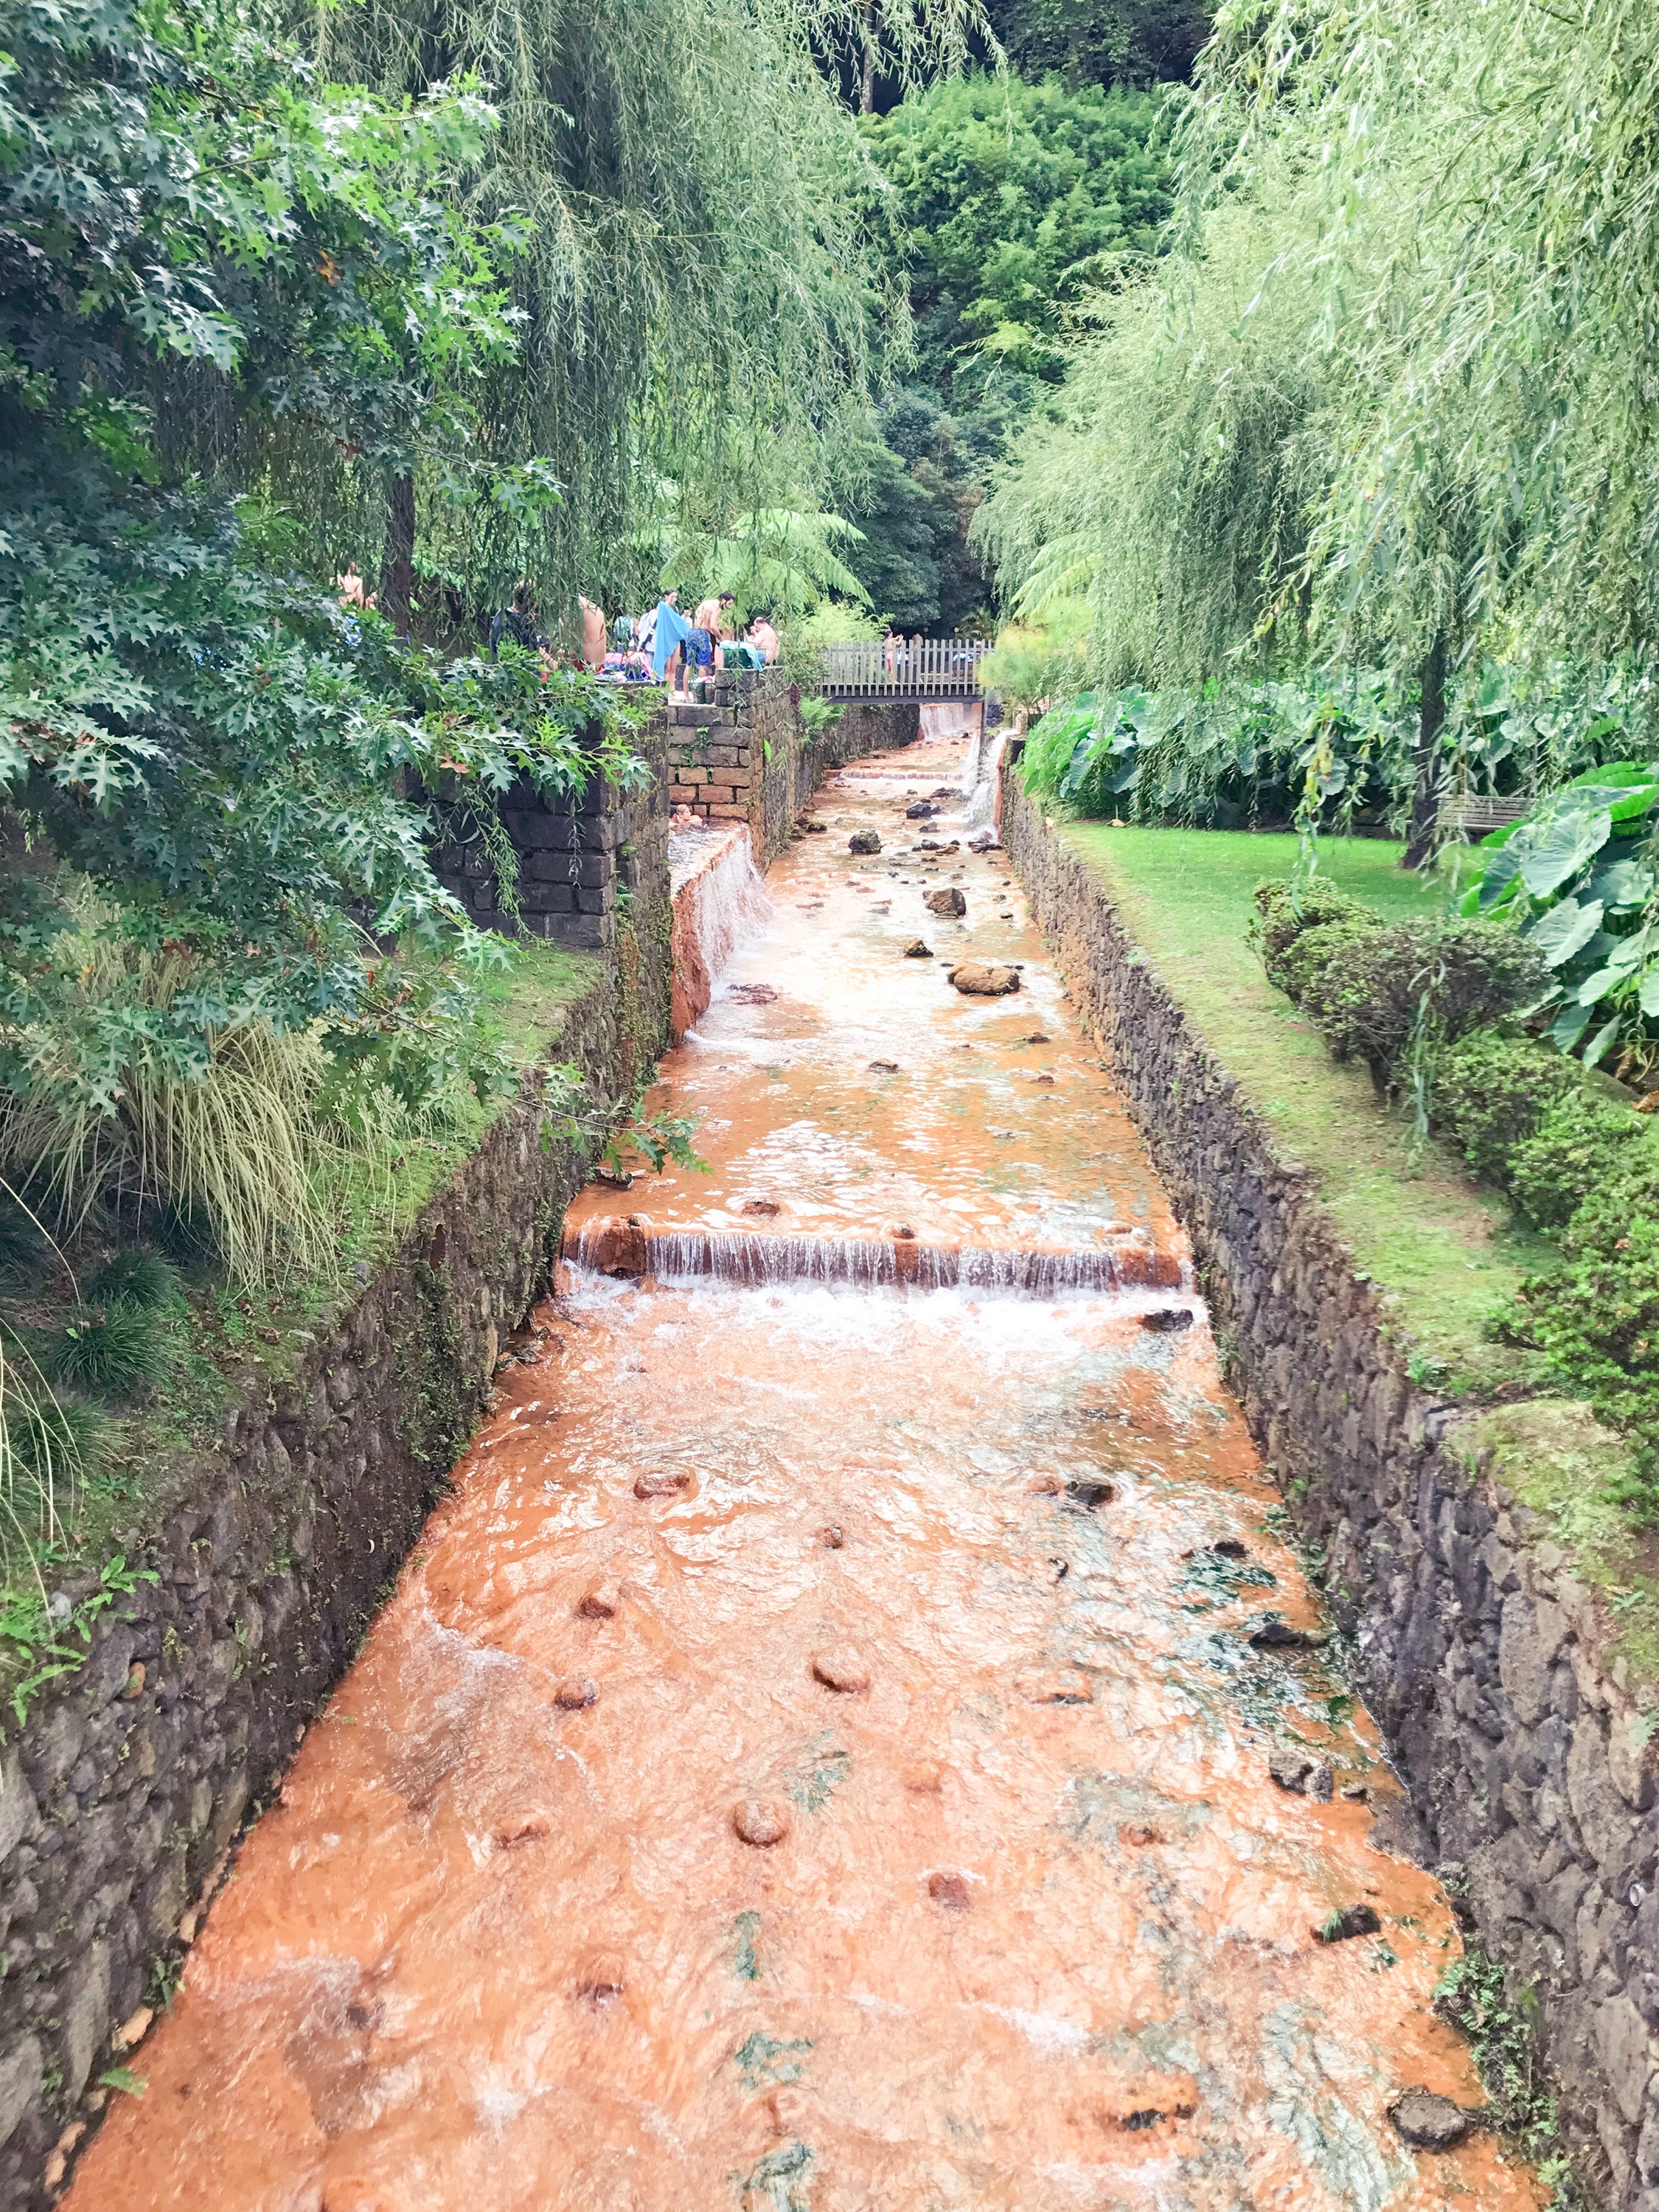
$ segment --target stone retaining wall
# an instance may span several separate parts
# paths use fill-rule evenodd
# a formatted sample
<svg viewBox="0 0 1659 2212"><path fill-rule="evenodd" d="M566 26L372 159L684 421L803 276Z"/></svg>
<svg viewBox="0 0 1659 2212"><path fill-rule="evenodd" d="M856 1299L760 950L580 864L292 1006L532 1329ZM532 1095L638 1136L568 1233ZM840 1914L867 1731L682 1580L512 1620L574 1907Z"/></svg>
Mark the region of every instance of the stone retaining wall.
<svg viewBox="0 0 1659 2212"><path fill-rule="evenodd" d="M799 695L780 668L717 674L708 702L667 704L671 803L712 823L747 821L758 866L765 868L787 842L800 812L829 770L849 760L913 742L919 731L919 708L912 702L855 702L816 738L809 738L799 713Z"/></svg>
<svg viewBox="0 0 1659 2212"><path fill-rule="evenodd" d="M1307 1174L1277 1157L1272 1129L1241 1093L1128 937L1107 891L1005 771L1002 836L1082 1017L1103 1046L1193 1241L1217 1332L1249 1425L1306 1538L1324 1551L1326 1596L1340 1626L1354 1638L1356 1684L1385 1734L1426 1832L1425 1862L1438 1867L1486 1947L1510 1969L1513 1992L1535 1985L1547 2058L1564 2094L1563 2113L1609 2209L1659 2212L1659 1826L1650 1723L1637 1711L1607 1611L1548 1529L1502 1487L1482 1439L1495 1420L1440 1401L1411 1382L1375 1289L1361 1279Z"/></svg>
<svg viewBox="0 0 1659 2212"><path fill-rule="evenodd" d="M522 779L501 799L501 820L518 863L514 893L524 932L560 945L617 957L619 932L634 896L650 894L666 868L668 727L659 710L633 741L650 771L649 781L629 792L597 776L582 790L550 800ZM507 898L482 836L460 822L435 854L435 872L483 929L511 930ZM440 793L441 806L454 794Z"/></svg>
<svg viewBox="0 0 1659 2212"><path fill-rule="evenodd" d="M237 1833L270 1793L313 1715L348 1664L483 1407L504 1342L544 1288L559 1249L564 1208L586 1174L537 1069L453 1179L424 1206L400 1248L306 1349L290 1381L252 1371L212 1452L170 1486L173 1503L128 1563L151 1576L96 1622L84 1664L46 1687L0 1752L0 2200L9 2212L46 2205L65 2161L52 2148L66 2127L94 2122L98 2075L125 2055L112 2040L118 2026L157 1996L182 1956ZM627 932L634 956L570 1009L550 1053L583 1069L589 1097L611 1102L665 1041L666 925L659 934ZM96 1583L86 1573L63 1584L78 1603Z"/></svg>

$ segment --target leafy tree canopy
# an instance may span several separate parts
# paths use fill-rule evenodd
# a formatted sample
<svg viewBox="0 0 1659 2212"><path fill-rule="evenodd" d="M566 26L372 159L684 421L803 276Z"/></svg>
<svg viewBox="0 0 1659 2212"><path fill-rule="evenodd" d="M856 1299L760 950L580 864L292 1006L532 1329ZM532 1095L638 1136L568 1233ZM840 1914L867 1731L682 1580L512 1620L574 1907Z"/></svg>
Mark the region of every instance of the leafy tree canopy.
<svg viewBox="0 0 1659 2212"><path fill-rule="evenodd" d="M978 76L936 85L864 127L887 187L874 210L893 266L908 281L915 338L916 373L879 412L878 427L888 457L869 453L870 485L855 511L867 538L854 564L876 605L906 628L983 624L988 587L967 540L987 472L1011 436L1064 377L1066 324L1096 286L1115 281L1126 259L1154 252L1171 203L1172 180L1163 100L1143 93Z"/></svg>
<svg viewBox="0 0 1659 2212"><path fill-rule="evenodd" d="M1030 80L1057 73L1069 84L1178 82L1186 80L1209 33L1209 10L1198 0L1003 0L989 10L992 24L1013 67Z"/></svg>
<svg viewBox="0 0 1659 2212"><path fill-rule="evenodd" d="M1067 313L1129 253L1152 253L1173 200L1162 103L1146 94L979 76L940 84L866 126L872 148L891 190L883 199L896 258L908 277L919 368L931 386L960 410L982 406L1017 411L1034 400L1036 385L1060 380L1065 360L1057 343Z"/></svg>

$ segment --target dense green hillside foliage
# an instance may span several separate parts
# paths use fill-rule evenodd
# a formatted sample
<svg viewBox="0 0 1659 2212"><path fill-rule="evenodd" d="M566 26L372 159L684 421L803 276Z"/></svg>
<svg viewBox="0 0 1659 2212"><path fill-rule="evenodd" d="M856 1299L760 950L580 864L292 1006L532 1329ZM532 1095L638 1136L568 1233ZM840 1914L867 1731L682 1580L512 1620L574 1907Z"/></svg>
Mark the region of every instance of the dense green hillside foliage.
<svg viewBox="0 0 1659 2212"><path fill-rule="evenodd" d="M959 628L988 605L987 581L965 539L988 470L1015 432L1063 380L1067 323L1097 288L1115 283L1124 264L1154 253L1172 198L1164 101L1145 93L1008 76L975 76L935 85L866 125L869 147L886 185L872 207L890 270L908 285L916 349L913 370L878 415L879 440L866 455L872 480L854 508L868 541L854 565L879 610L905 628Z"/></svg>

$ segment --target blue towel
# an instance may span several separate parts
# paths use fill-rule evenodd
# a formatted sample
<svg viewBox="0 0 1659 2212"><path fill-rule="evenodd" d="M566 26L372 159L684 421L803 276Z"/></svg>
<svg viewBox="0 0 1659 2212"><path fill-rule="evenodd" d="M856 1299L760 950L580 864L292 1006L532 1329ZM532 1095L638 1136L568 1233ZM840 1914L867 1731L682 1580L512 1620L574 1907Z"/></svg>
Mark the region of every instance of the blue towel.
<svg viewBox="0 0 1659 2212"><path fill-rule="evenodd" d="M658 605L653 655L653 675L661 682L669 661L678 648L690 640L692 627L679 611L663 599Z"/></svg>

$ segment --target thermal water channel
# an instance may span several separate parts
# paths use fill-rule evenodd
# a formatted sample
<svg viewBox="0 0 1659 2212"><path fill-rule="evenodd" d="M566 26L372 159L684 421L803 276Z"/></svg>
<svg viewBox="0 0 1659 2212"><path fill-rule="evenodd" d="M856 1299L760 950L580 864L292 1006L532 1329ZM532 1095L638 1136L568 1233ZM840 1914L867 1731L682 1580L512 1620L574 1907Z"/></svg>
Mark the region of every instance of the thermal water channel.
<svg viewBox="0 0 1659 2212"><path fill-rule="evenodd" d="M584 1195L534 1358L514 1366L367 1644L215 1902L170 2014L131 2063L146 2093L118 2096L70 2191L74 2212L1234 2212L1539 2204L1540 2191L1483 2130L1442 2155L1412 2150L1387 2115L1407 2086L1481 2101L1466 2048L1431 2008L1456 1933L1432 1878L1385 1846L1398 1789L1323 1647L1252 1637L1319 1628L1308 1589L1216 1361L1178 1228L1103 1068L1073 1024L999 851L974 856L903 809L934 790L948 826L964 760L960 747L912 748L842 774L769 879L773 916L735 953L665 1079L661 1103L695 1115L709 1170ZM1012 996L962 997L944 971L966 954L1024 965ZM1297 1748L1334 1771L1328 1802L1280 1788L1268 1759ZM1373 1932L1325 1942L1315 1932L1363 1906ZM940 919L922 901L956 881L967 915ZM868 826L884 850L854 857L848 836Z"/></svg>

